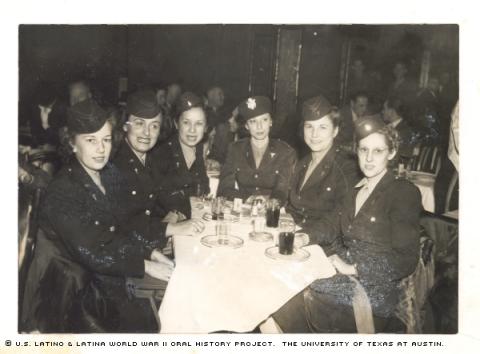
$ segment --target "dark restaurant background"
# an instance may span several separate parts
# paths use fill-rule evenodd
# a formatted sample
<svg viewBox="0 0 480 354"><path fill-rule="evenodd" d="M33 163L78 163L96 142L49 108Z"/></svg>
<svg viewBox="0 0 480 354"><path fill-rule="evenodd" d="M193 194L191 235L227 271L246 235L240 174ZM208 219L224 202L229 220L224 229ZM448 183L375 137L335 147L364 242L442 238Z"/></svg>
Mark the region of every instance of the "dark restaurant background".
<svg viewBox="0 0 480 354"><path fill-rule="evenodd" d="M409 66L409 76L418 82L420 88L425 85L429 75L450 72L458 88L458 25L228 25L203 25L21 25L19 29L19 93L20 125L27 119L21 111L32 99L39 83L45 81L54 82L60 94L67 95L66 83L76 78L85 78L91 82L98 99L114 102L118 100L120 76L128 78L129 91L141 85L155 85L179 82L183 88L202 94L213 84L223 86L228 106L234 106L249 94L267 95L274 98L277 122L275 134L285 135L278 131L288 116L294 115L302 101L321 92L337 105L346 103L346 74L353 58L362 58L368 72L379 78L378 92L383 92L393 79L392 68L396 60L404 60Z"/></svg>

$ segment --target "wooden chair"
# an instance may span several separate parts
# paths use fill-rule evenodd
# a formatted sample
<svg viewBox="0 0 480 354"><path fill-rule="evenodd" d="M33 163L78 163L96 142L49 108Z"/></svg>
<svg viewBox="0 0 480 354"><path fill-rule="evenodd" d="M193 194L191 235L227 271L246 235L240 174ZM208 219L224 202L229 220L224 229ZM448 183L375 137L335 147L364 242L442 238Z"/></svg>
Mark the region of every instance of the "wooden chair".
<svg viewBox="0 0 480 354"><path fill-rule="evenodd" d="M415 271L409 276L403 279L400 284L400 300L397 306L396 313L397 318L406 326L406 333L410 334L415 333L422 333L425 316L425 307L430 291L434 285L435 275L434 244L433 240L426 236L422 236L420 244L420 257Z"/></svg>
<svg viewBox="0 0 480 354"><path fill-rule="evenodd" d="M434 146L424 145L425 146L415 147L412 162L412 171L418 171L430 173L437 176L440 169L442 160L440 151L438 147Z"/></svg>
<svg viewBox="0 0 480 354"><path fill-rule="evenodd" d="M38 231L38 223L39 205L43 190L41 189L36 189L29 201L29 205L23 207L30 209L24 216L23 214L24 220L19 220L19 226L20 224L26 233L27 234L20 238L21 246L19 253L19 266L18 297L19 303L18 310L19 318L21 318L24 293L28 272L33 259ZM19 322L19 331L22 331L20 320ZM22 233L21 229L18 233Z"/></svg>

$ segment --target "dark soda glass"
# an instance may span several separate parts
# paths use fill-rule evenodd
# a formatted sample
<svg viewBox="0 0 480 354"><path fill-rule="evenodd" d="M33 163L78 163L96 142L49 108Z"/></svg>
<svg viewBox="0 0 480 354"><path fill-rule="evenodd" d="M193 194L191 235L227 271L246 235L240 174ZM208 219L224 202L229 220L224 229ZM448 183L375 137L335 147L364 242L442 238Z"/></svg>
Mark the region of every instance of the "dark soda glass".
<svg viewBox="0 0 480 354"><path fill-rule="evenodd" d="M267 208L266 213L266 223L267 227L274 227L274 228L278 227L279 218L280 214L280 208L278 207L275 207L271 208Z"/></svg>
<svg viewBox="0 0 480 354"><path fill-rule="evenodd" d="M293 253L294 237L294 232L280 232L279 235L279 253L283 255L290 255Z"/></svg>

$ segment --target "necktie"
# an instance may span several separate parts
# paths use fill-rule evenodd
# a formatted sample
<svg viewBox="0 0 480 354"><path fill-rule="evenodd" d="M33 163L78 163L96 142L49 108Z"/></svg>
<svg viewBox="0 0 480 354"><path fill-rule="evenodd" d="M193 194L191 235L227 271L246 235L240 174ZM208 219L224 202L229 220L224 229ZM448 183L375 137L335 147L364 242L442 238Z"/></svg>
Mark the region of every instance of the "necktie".
<svg viewBox="0 0 480 354"><path fill-rule="evenodd" d="M368 198L369 194L368 184L365 184L359 191L357 194L356 198L356 202L355 217L362 206Z"/></svg>

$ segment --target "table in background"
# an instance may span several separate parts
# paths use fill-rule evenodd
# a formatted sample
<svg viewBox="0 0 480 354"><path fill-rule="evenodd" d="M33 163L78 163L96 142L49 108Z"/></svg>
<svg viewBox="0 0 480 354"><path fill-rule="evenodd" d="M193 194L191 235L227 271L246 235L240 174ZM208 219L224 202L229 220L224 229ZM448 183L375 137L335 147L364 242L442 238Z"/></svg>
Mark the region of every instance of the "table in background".
<svg viewBox="0 0 480 354"><path fill-rule="evenodd" d="M289 300L316 279L334 276L335 271L320 247L316 245L305 247L311 254L309 259L303 262L273 260L265 256L265 249L274 245L274 241L264 242L256 242L249 239L248 234L252 229L250 218L241 218L240 222L230 224L230 233L242 238L244 242L243 247L237 249L223 248L210 248L199 243L202 236L215 234L215 221L206 222L206 228L200 236L191 237L178 235L174 236L174 243L176 266L169 283L159 311L162 333L206 333L220 331L249 332L275 312Z"/></svg>
<svg viewBox="0 0 480 354"><path fill-rule="evenodd" d="M411 182L415 184L421 193L422 200L422 204L425 210L434 214L435 210L435 198L434 193L435 175L426 173L423 172L413 171L409 173L408 178Z"/></svg>

